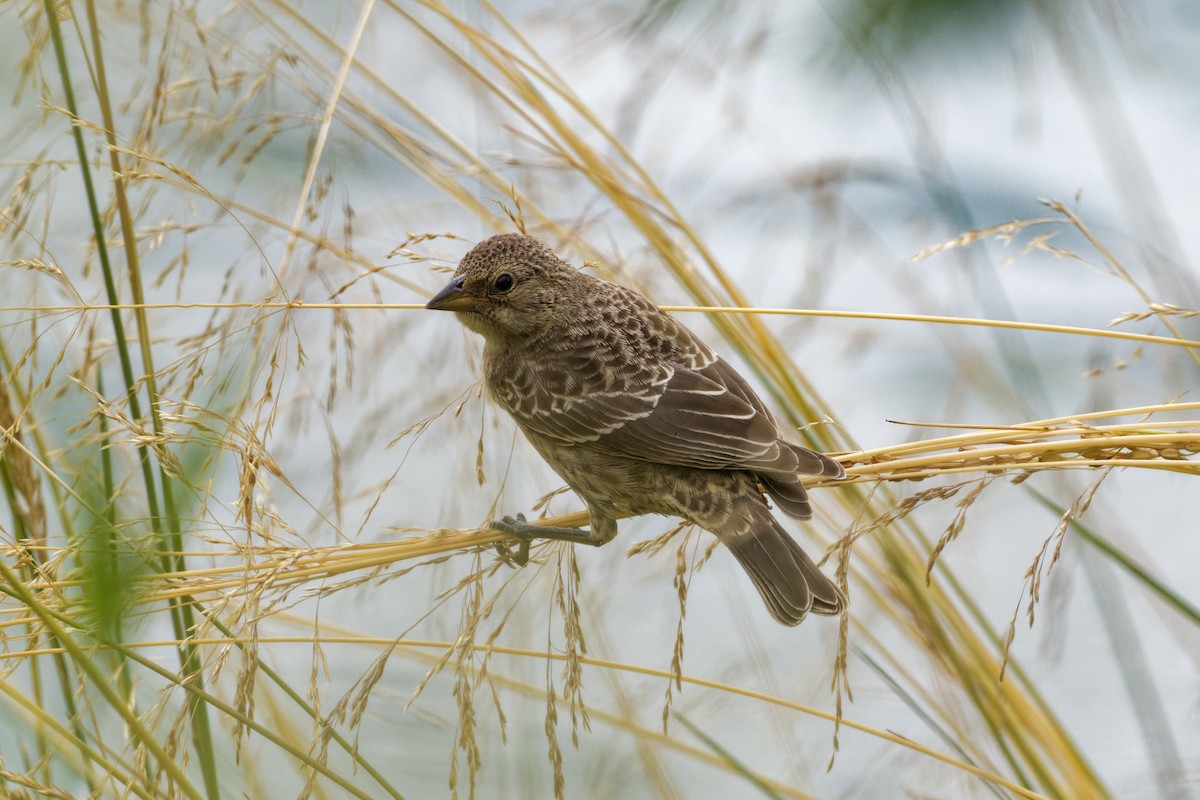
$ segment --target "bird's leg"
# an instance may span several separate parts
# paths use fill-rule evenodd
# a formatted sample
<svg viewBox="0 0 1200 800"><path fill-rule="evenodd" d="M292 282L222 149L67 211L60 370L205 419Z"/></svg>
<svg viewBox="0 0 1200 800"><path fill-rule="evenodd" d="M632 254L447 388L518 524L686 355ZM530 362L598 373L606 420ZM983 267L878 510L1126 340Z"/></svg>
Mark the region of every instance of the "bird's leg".
<svg viewBox="0 0 1200 800"><path fill-rule="evenodd" d="M528 523L523 513L505 517L492 523L493 527L515 536L521 540L515 560L520 567L527 563L530 545L534 539L550 539L594 546L601 546L614 538L617 532L616 518L591 511L591 529L545 526Z"/></svg>

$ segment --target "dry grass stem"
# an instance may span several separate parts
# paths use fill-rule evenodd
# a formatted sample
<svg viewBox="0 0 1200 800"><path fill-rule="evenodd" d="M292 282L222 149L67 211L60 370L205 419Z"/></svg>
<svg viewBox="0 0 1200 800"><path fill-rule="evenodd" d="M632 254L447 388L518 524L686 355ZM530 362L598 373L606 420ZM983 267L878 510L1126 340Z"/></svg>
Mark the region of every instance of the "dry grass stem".
<svg viewBox="0 0 1200 800"><path fill-rule="evenodd" d="M922 767L935 762L972 789L1028 798L1111 796L1109 771L1044 691L1040 656L1013 647L1018 619L1058 624L1052 602L1086 515L1115 527L1106 557L1131 576L1126 587L1187 611L1161 570L1117 550L1138 537L1104 509L1109 492L1127 478L1188 487L1200 471L1200 402L1188 402L1200 351L1191 285L1150 256L1171 243L1156 237L1127 259L1067 204L1048 200L1040 217L973 227L900 263L916 313L818 309L841 291L828 265L893 264L892 231L875 230L845 189L856 180L897 187L907 179L896 165L838 158L816 165L774 163L762 196L730 198L721 168L690 189L691 162L644 165L661 78L723 85L738 99L776 20L746 38L744 14L722 18L722 42L685 27L660 34L671 59L624 64L641 81L618 113L601 112L569 76L596 67L606 47L574 47L570 73L540 48L562 31L557 13L512 21L492 3L366 1L350 18L275 0L216 6L40 2L0 5L14 54L7 157L0 161L1 325L0 352L0 696L12 729L1 733L0 795L52 797L208 798L291 792L307 796L411 798L448 783L449 795L690 794L710 775L795 799L855 777L813 775L829 744L862 763L883 753L915 794L930 791ZM786 428L847 467L845 481L811 481L817 518L797 529L852 599L838 626L766 635L751 615L725 607L719 647L694 609L717 541L681 520L657 520L644 541L594 552L540 542L522 569L509 554L517 540L487 524L504 511L537 512L535 524L580 528L589 520L482 395L477 344L421 312L424 300L480 234L517 228L600 274L690 303L662 307L699 323L716 348L744 365ZM882 446L859 442L814 386L810 359L913 325L937 341L922 357L953 365L944 405L919 408L950 423L902 423ZM1028 322L964 294L940 265L955 258L974 282L991 266L966 257L987 241L1008 249L1003 264L1072 270L1123 295L1077 325ZM990 620L953 544L988 528L984 499L1028 497L1050 485L1061 500L1023 576L1014 614ZM1063 391L1093 386L1088 413L1041 420L997 389L1015 385L1005 348L955 342L969 327L1008 342L1078 343L1138 373L1127 387L1102 370L1055 373ZM796 677L831 669L833 714L796 701L812 683ZM1176 686L1152 667L1151 681L1127 672L1142 720L1153 719L1151 688ZM738 106L711 134L737 142L762 128ZM605 568L652 575L644 609ZM811 218L812 254L791 251L794 220ZM835 336L783 338L779 330L817 325ZM1148 750L1170 752L1170 723L1165 735L1143 733ZM754 227L786 232L777 254ZM692 733L666 727L673 712L697 723ZM885 693L895 715L869 725ZM304 636L272 636L280 624L299 625ZM724 730L750 733L726 751ZM932 302L945 279L955 302ZM822 371L857 360L826 357ZM758 726L769 706L778 730Z"/></svg>

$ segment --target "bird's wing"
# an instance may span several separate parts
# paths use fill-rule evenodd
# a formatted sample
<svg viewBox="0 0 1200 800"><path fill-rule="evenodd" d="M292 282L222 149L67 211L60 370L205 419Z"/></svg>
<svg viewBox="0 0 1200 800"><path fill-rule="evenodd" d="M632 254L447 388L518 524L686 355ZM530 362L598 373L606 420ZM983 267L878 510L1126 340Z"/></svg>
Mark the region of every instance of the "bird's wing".
<svg viewBox="0 0 1200 800"><path fill-rule="evenodd" d="M651 462L708 469L774 467L781 453L775 421L743 378L731 366L685 332L687 349L669 362L649 360L624 361L620 364L583 360L542 359L532 363L522 379L493 385L493 393L528 433L566 444L593 443L612 453Z"/></svg>
<svg viewBox="0 0 1200 800"><path fill-rule="evenodd" d="M714 360L699 368L675 367L661 390L651 411L630 419L598 440L599 445L613 452L652 462L709 469L753 468L775 463L780 454L779 434L775 423L757 396L727 362L714 355Z"/></svg>

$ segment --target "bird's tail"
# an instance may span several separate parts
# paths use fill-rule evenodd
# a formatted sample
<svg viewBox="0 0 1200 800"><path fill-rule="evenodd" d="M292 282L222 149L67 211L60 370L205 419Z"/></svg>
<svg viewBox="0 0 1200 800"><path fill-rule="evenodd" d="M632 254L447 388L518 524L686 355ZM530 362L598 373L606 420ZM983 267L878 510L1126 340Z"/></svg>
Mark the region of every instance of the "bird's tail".
<svg viewBox="0 0 1200 800"><path fill-rule="evenodd" d="M767 508L756 503L748 518L742 518L750 524L738 532L720 531L719 537L737 559L751 579L773 616L784 625L794 626L800 623L809 612L826 615L838 615L846 608L846 598L839 588L821 572L813 561L778 523Z"/></svg>
<svg viewBox="0 0 1200 800"><path fill-rule="evenodd" d="M780 445L788 449L778 461L781 468L758 472L757 477L771 498L784 513L799 519L809 519L812 515L812 510L807 498L807 493L802 483L802 476L818 476L832 478L844 478L845 472L843 466L827 456L802 447L781 441Z"/></svg>

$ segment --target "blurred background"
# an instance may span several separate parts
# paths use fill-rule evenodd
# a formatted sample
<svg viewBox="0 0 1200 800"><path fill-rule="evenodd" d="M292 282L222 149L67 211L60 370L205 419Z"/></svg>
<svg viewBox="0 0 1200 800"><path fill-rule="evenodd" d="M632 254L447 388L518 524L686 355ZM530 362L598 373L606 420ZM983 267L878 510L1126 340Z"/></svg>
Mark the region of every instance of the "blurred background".
<svg viewBox="0 0 1200 800"><path fill-rule="evenodd" d="M5 589L0 784L17 796L138 796L817 797L1190 797L1200 792L1200 504L1196 350L1150 341L880 317L931 314L1100 329L1131 312L1114 330L1200 340L1198 248L1200 10L1190 2L908 0L581 2L75 2L0 5L5 107L0 165L0 250ZM815 489L813 524L787 523L813 553L841 542L824 568L849 580L850 618L777 626L731 558L702 531L681 531L653 554L626 552L675 528L675 519L624 520L618 540L595 551L546 544L527 568L508 567L487 541L454 538L506 513L530 512L562 483L480 392L480 342L449 316L420 310L475 240L521 226L598 275L639 288L661 303L865 312L863 317L678 314L755 381L799 441L847 456L853 482ZM1145 463L1113 469L1050 463L1044 471L954 469L957 450L905 482L874 469L921 440L1044 420L1069 421L1174 433L1173 445L1121 453ZM548 501L551 515L581 510L567 491Z"/></svg>

